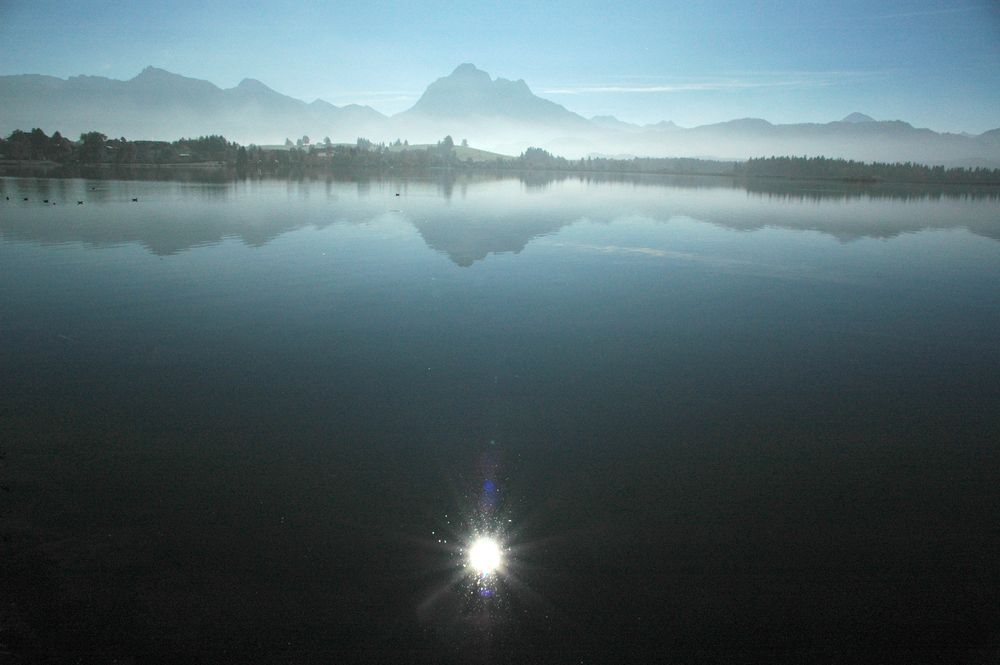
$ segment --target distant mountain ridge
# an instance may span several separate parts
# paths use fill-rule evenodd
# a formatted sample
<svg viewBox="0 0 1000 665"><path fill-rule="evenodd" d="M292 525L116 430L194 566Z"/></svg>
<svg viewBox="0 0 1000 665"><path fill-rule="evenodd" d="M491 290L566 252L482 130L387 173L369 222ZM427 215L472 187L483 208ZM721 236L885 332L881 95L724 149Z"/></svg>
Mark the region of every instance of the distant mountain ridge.
<svg viewBox="0 0 1000 665"><path fill-rule="evenodd" d="M912 161L930 164L1000 166L1000 128L977 135L941 133L915 127L903 121L880 121L857 111L836 122L775 125L760 118L745 118L684 129L669 121L642 126L607 116L586 118L533 93L525 81L495 78L467 62L430 84L412 108L389 118L368 106L348 105L339 107L319 99L309 103L278 93L257 79L247 78L230 89L149 66L127 82L98 76L76 76L65 79L40 75L0 76L0 133L37 127L74 137L87 130L136 139L169 139L217 133L242 143L273 143L308 135L315 143L328 136L336 142L352 142L358 137L387 141L400 137L415 142L434 142L446 134L501 153L514 154L533 144L574 159L591 153L731 159L775 155L820 155L868 161Z"/></svg>
<svg viewBox="0 0 1000 665"><path fill-rule="evenodd" d="M315 141L340 127L345 130L345 138L359 130L375 131L386 121L386 116L367 106L351 105L339 107L320 101L310 104L279 93L255 79L245 79L235 88L223 89L207 81L186 77L153 67L146 67L135 77L126 81L94 76L75 76L65 80L47 76L23 75L0 77L0 104L3 108L1 132L38 126L50 131L58 129L68 136L75 136L85 131L96 130L110 135L141 139L171 139L183 136L218 134L246 142L254 141L261 128L269 126L293 139L311 132Z"/></svg>

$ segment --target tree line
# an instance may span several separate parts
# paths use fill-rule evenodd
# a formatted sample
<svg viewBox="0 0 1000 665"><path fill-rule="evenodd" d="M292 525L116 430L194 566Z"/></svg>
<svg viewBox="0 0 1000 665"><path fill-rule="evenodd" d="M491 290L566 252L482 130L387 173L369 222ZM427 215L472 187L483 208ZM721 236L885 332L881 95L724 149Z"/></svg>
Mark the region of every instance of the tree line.
<svg viewBox="0 0 1000 665"><path fill-rule="evenodd" d="M821 157L778 157L752 158L744 162L683 158L628 158L594 157L567 159L532 146L515 158L473 159L465 141L458 147L450 135L433 145L413 146L399 139L392 143L376 142L361 137L353 144L333 144L328 137L315 145L305 136L293 143L287 138L284 146L244 146L217 135L183 138L171 142L110 138L100 132L86 132L73 142L56 131L50 137L37 127L29 132L16 130L5 139L0 138L0 159L19 161L46 161L64 165L105 165L109 166L207 164L236 169L239 173L282 174L296 169L361 170L415 170L438 168L461 170L578 172L673 175L718 175L751 178L818 179L865 183L1000 184L1000 169L976 168L948 168L910 163L863 162Z"/></svg>
<svg viewBox="0 0 1000 665"><path fill-rule="evenodd" d="M162 164L200 162L234 163L240 159L241 145L227 141L223 136L204 136L196 138L182 138L174 142L163 141L129 140L123 137L110 138L99 132L88 132L80 135L77 141L68 140L58 130L48 137L42 129L36 128L28 132L16 130L5 139L0 138L0 157L17 161L48 161L60 164Z"/></svg>
<svg viewBox="0 0 1000 665"><path fill-rule="evenodd" d="M1000 183L1000 169L931 166L909 162L901 163L866 162L822 157L773 157L752 158L735 166L735 175L747 177L766 177L835 180L868 183L879 182L953 184L991 184Z"/></svg>

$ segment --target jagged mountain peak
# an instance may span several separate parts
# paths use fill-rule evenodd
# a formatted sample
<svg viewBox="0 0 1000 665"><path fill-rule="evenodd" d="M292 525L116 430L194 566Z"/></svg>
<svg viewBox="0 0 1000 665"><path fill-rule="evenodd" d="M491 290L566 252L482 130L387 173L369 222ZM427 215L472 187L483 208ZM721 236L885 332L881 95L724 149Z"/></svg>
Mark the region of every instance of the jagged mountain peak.
<svg viewBox="0 0 1000 665"><path fill-rule="evenodd" d="M455 68L448 78L455 78L479 81L489 83L491 79L490 75L486 72L477 68L473 63L462 63Z"/></svg>
<svg viewBox="0 0 1000 665"><path fill-rule="evenodd" d="M469 63L462 63L449 75L438 79L429 85L415 105L401 115L447 118L496 117L531 123L576 122L586 122L582 117L569 111L560 105L535 95L523 79L514 81L501 78L494 79L486 72Z"/></svg>

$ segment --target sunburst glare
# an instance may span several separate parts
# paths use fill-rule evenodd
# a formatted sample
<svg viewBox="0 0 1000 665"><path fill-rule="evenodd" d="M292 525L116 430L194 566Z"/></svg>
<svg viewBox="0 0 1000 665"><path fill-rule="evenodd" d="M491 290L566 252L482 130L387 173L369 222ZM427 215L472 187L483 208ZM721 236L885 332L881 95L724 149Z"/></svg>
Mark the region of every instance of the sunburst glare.
<svg viewBox="0 0 1000 665"><path fill-rule="evenodd" d="M493 538L487 537L479 537L470 545L468 553L468 565L482 577L486 577L497 573L502 565L503 559L501 548Z"/></svg>

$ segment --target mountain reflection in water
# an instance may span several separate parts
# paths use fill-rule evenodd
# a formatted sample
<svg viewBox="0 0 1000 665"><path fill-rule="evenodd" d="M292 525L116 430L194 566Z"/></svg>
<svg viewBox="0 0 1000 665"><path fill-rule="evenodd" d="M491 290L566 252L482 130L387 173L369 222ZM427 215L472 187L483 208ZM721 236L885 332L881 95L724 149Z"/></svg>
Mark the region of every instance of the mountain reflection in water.
<svg viewBox="0 0 1000 665"><path fill-rule="evenodd" d="M468 266L490 254L522 251L531 241L582 220L600 223L631 217L667 222L674 218L688 218L736 230L753 230L767 227L822 232L845 242L864 237L887 238L928 229L964 228L980 236L1000 240L1000 222L996 213L1000 190L936 189L902 186L864 187L831 183L735 182L727 178L670 176L582 176L530 174L519 177L366 178L277 180L246 180L216 183L110 180L71 180L23 178L0 178L0 193L15 202L0 219L0 237L44 244L78 242L97 247L137 243L155 254L166 256L233 237L258 247L287 232L306 227L324 228L333 224L363 224L384 215L395 215L413 225L430 247L449 256L457 265ZM41 198L59 202L43 213L35 210ZM85 207L66 207L78 200L85 200Z"/></svg>

